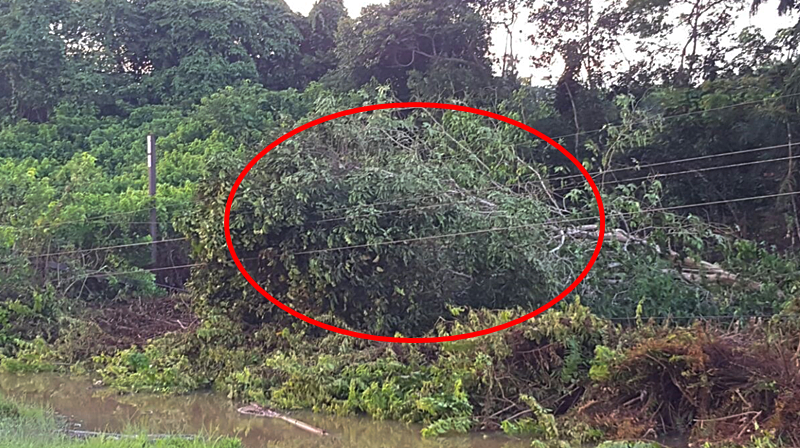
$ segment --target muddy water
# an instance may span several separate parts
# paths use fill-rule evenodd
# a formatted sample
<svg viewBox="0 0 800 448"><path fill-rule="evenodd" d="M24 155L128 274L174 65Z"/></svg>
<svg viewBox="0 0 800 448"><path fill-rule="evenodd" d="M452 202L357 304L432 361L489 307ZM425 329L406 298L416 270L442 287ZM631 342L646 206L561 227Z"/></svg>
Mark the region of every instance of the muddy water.
<svg viewBox="0 0 800 448"><path fill-rule="evenodd" d="M333 436L322 438L304 431L280 420L244 416L237 413L235 404L222 395L207 393L168 397L144 394L116 395L107 390L92 388L90 380L48 374L26 375L0 374L0 390L5 396L33 404L48 406L61 415L67 417L77 430L119 432L131 427L143 428L152 433L205 434L215 436L231 436L241 438L246 448L267 447L298 448L302 447L419 448L449 447L456 448L519 448L531 446L529 441L516 440L500 435L483 436L479 435L460 436L434 440L423 440L419 434L420 427L389 422L378 422L364 418L347 418L305 413L292 413L293 417L327 430Z"/></svg>

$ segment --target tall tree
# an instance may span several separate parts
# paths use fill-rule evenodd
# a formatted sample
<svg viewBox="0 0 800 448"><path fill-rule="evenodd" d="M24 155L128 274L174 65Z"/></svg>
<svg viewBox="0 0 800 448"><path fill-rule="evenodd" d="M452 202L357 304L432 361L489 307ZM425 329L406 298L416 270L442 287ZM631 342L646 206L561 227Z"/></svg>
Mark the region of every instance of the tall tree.
<svg viewBox="0 0 800 448"><path fill-rule="evenodd" d="M685 85L716 77L718 71L727 61L734 39L734 24L738 14L744 10L744 0L671 0L667 1L635 0L629 2L625 10L625 18L628 24L627 30L637 38L637 50L642 60L651 61L649 69L660 73L664 81Z"/></svg>
<svg viewBox="0 0 800 448"><path fill-rule="evenodd" d="M373 77L382 82L391 82L397 89L400 96L408 96L408 82L411 71L427 72L436 67L447 67L448 74L465 73L475 76L491 75L491 63L488 57L489 41L489 25L470 3L459 0L392 0L388 5L371 5L363 9L361 16L354 20L343 20L338 33L336 53L340 61L340 79L351 86L364 84ZM459 89L453 77L453 90Z"/></svg>
<svg viewBox="0 0 800 448"><path fill-rule="evenodd" d="M778 0L774 3L778 3L778 10L779 14L783 15L788 13L792 10L800 7L800 2L797 2L797 0ZM768 0L752 0L751 8L751 12L754 13Z"/></svg>
<svg viewBox="0 0 800 448"><path fill-rule="evenodd" d="M547 2L537 7L532 0L527 0L526 5L532 10L528 21L535 25L535 31L528 38L540 53L532 58L533 65L540 68L553 66L559 57L565 66L560 81L572 83L580 80L591 89L601 87L609 77L609 71L615 68L610 57L618 49L622 24L620 20L621 12L619 2L615 0L606 5L590 0L558 0L554 2Z"/></svg>
<svg viewBox="0 0 800 448"><path fill-rule="evenodd" d="M170 94L177 99L207 94L243 79L258 79L269 88L282 88L291 82L293 74L287 70L287 63L297 54L301 36L295 24L295 17L282 0L152 0L143 7L148 20L142 39L147 39L147 55L153 71L153 87L169 86Z"/></svg>
<svg viewBox="0 0 800 448"><path fill-rule="evenodd" d="M336 44L336 34L339 22L348 15L342 0L319 0L313 6L307 18L300 22L302 33L304 37L301 47L301 57L297 71L298 77L297 82L302 85L318 79L337 66L337 59L334 51Z"/></svg>
<svg viewBox="0 0 800 448"><path fill-rule="evenodd" d="M88 0L79 4L84 18L78 38L92 45L82 45L85 57L112 61L115 73L132 73L144 88L138 92L153 101L193 101L218 89L247 79L259 81L269 88L284 88L292 83L294 76L292 62L299 53L298 49L302 38L297 23L298 18L282 0Z"/></svg>
<svg viewBox="0 0 800 448"><path fill-rule="evenodd" d="M47 119L49 111L58 100L59 88L58 79L66 61L66 51L64 42L60 35L62 24L69 11L69 0L1 0L0 5L0 115L20 117L36 121L43 121Z"/></svg>

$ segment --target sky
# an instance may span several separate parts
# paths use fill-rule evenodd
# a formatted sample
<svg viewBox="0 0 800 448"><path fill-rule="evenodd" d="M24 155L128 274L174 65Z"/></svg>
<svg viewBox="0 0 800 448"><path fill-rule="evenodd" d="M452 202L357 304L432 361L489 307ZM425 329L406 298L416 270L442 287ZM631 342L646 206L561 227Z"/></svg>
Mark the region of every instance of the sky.
<svg viewBox="0 0 800 448"><path fill-rule="evenodd" d="M513 47L515 53L519 59L518 70L521 77L531 77L532 84L543 84L548 83L546 78L552 76L554 80L560 75L562 67L558 64L542 69L531 68L530 58L536 53L536 48L527 42L526 36L530 35L533 25L526 23L526 17L521 16L515 25ZM768 0L762 6L758 14L752 17L744 12L736 26L738 30L752 25L760 28L767 39L772 38L778 29L788 27L796 23L796 17L790 16L778 17L776 0ZM344 4L351 17L357 17L364 6L377 3L386 4L389 0L344 0ZM493 53L499 57L503 55L507 37L505 30L494 30L492 35ZM308 14L316 0L285 0L293 10L304 15Z"/></svg>

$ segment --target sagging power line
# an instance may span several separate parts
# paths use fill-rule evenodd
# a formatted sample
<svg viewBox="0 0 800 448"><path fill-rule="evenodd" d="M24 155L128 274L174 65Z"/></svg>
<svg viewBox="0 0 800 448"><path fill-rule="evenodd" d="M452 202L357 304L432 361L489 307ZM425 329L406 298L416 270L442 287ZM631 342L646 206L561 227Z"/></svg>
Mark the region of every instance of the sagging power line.
<svg viewBox="0 0 800 448"><path fill-rule="evenodd" d="M500 227L470 231L399 240L395 240L314 250L300 251L294 252L290 255L305 255L390 245L412 243L432 240L465 236L530 228L543 225L562 224L580 222L596 219L596 217L587 217L548 221L530 224L522 224L514 226ZM633 216L637 214L654 213L730 203L790 196L800 195L800 192L785 193L738 198L723 200L648 209L637 212L620 213L614 216ZM129 271L111 272L96 271L95 273L85 275L86 278L100 276L104 277L131 274L137 274L167 270L205 266L209 263L193 263L184 265L151 269L141 269ZM240 261L254 261L260 259L257 257L248 257ZM80 276L75 279L85 278Z"/></svg>

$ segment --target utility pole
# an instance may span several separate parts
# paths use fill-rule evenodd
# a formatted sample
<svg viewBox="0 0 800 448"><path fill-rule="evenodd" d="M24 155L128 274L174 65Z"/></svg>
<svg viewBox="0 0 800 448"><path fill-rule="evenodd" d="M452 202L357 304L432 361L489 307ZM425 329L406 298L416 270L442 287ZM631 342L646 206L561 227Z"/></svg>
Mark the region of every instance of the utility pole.
<svg viewBox="0 0 800 448"><path fill-rule="evenodd" d="M157 267L158 260L157 253L158 228L157 227L157 213L155 200L156 192L156 151L155 138L151 133L147 137L147 147L149 178L149 194L151 198L150 221L150 233L153 244L151 244L151 259L153 267Z"/></svg>

